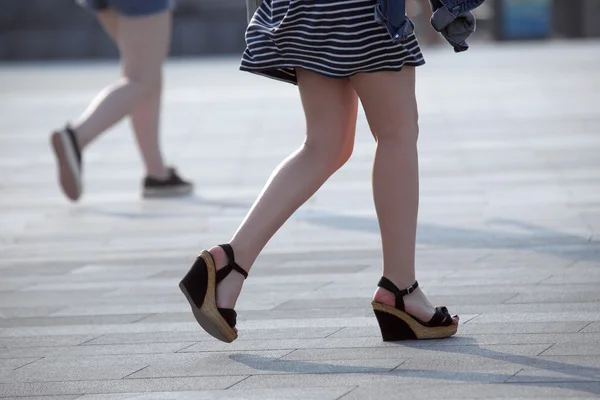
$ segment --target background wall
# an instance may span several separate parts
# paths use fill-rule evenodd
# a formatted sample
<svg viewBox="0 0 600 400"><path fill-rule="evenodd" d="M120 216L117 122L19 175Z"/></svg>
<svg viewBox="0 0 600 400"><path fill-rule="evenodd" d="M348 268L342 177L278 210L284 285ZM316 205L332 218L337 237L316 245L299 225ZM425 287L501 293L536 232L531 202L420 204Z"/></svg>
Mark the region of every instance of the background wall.
<svg viewBox="0 0 600 400"><path fill-rule="evenodd" d="M74 0L1 0L0 13L0 60L90 59L116 57L116 50L91 14L74 4ZM548 39L556 37L574 38L600 36L600 0L488 0L477 10L478 30L475 40L499 40ZM238 54L243 50L246 19L245 0L178 0L178 6L175 12L171 56L198 55ZM421 44L425 46L441 42L441 37L431 29L428 22L430 17L428 0L407 0L407 12L415 21Z"/></svg>

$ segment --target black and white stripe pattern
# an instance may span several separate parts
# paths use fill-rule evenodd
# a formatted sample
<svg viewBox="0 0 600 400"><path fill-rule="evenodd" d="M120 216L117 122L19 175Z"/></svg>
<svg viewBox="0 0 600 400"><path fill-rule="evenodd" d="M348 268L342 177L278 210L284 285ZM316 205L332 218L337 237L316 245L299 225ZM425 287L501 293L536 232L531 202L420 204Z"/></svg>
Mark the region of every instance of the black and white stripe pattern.
<svg viewBox="0 0 600 400"><path fill-rule="evenodd" d="M264 0L250 22L246 34L247 48L243 55L240 69L296 84L297 80L294 68L300 67L332 78L344 78L360 72L398 71L404 66L418 66L425 63L416 38L413 34L404 42L400 44L393 43L386 29L375 21L374 14L375 0Z"/></svg>

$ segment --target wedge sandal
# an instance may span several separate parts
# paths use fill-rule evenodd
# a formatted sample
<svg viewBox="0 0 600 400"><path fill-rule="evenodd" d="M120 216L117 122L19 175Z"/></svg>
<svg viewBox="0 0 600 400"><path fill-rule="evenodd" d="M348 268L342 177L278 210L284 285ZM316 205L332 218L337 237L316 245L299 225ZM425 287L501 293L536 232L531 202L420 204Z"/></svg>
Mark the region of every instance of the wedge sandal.
<svg viewBox="0 0 600 400"><path fill-rule="evenodd" d="M377 285L391 292L395 295L395 307L373 301L372 306L380 328L383 340L384 341L419 340L424 339L438 339L450 337L457 332L457 324L453 324L453 319L450 315L446 307L436 307L436 312L428 322L424 322L417 318L406 312L403 297L415 291L418 286L418 282L403 290L399 290L397 286L385 277L382 277Z"/></svg>
<svg viewBox="0 0 600 400"><path fill-rule="evenodd" d="M216 286L234 270L247 278L249 274L236 263L232 247L228 244L219 245L227 255L228 264L217 272L213 256L207 251L203 251L179 284L180 288L190 305L195 319L204 330L217 339L229 343L233 342L237 337L237 333L234 328L236 324L237 314L233 309L218 308L216 302Z"/></svg>

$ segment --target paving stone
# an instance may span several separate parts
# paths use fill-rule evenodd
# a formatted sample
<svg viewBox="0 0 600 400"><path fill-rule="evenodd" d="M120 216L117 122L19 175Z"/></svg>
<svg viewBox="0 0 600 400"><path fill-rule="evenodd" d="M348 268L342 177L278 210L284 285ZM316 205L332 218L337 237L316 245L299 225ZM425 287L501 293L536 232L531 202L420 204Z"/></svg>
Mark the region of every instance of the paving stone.
<svg viewBox="0 0 600 400"><path fill-rule="evenodd" d="M46 317L60 309L60 307L37 307L33 308L25 307L20 307L6 308L2 307L0 310L0 319L21 318L31 318Z"/></svg>
<svg viewBox="0 0 600 400"><path fill-rule="evenodd" d="M393 360L362 360L358 363L347 360L338 360L327 363L313 363L293 362L279 359L291 351L282 349L281 351L226 353L196 353L156 356L154 362L146 368L130 376L130 379L158 377L199 376L240 375L265 374L308 373L326 373L337 372L342 373L372 371L390 371L403 361Z"/></svg>
<svg viewBox="0 0 600 400"><path fill-rule="evenodd" d="M583 333L596 333L600 332L600 322L593 322L584 327L581 331Z"/></svg>
<svg viewBox="0 0 600 400"><path fill-rule="evenodd" d="M312 310L296 310L292 312L285 310L238 310L238 320L241 324L245 321L272 319L286 319L295 318L308 320L312 318L318 319L333 318L351 318L368 316L372 315L372 309L365 307L363 308L350 308L334 309ZM140 321L146 323L183 322L190 321L190 315L187 311L186 313L173 313L151 316Z"/></svg>
<svg viewBox="0 0 600 400"><path fill-rule="evenodd" d="M0 337L0 348L22 348L44 346L44 347L55 346L76 346L92 340L96 336L88 335L65 335L61 336L28 337Z"/></svg>
<svg viewBox="0 0 600 400"><path fill-rule="evenodd" d="M522 293L507 301L507 303L550 303L549 308L552 303L561 303L590 302L596 303L600 301L600 294L597 290L593 289L578 288L577 290L569 291L555 291L552 293Z"/></svg>
<svg viewBox="0 0 600 400"><path fill-rule="evenodd" d="M0 396L29 396L52 395L80 395L100 393L123 393L179 391L210 390L220 390L225 389L247 378L246 376L219 376L210 378L199 377L136 379L102 380L88 380L53 382L24 382L5 384L0 384Z"/></svg>
<svg viewBox="0 0 600 400"><path fill-rule="evenodd" d="M506 345L458 346L438 346L435 344L426 347L418 346L388 344L388 345L382 348L367 348L357 349L353 348L341 349L319 349L319 351L307 349L300 349L284 356L283 359L288 360L320 360L353 359L358 355L372 359L405 358L434 356L441 360L445 357L452 357L457 354L478 355L483 355L492 354L499 357L510 357L514 355L522 355L527 356L540 354L550 346L544 344L540 345Z"/></svg>
<svg viewBox="0 0 600 400"><path fill-rule="evenodd" d="M213 338L204 332L197 329L197 330L189 332L159 332L116 334L106 334L98 337L87 344L91 345L110 344L145 343L159 343L197 341L210 341L212 346L220 345ZM324 338L338 331L341 328L305 328L301 329L277 329L255 330L245 330L243 336L238 338L235 343L248 340L252 341L256 341L264 339L305 339Z"/></svg>
<svg viewBox="0 0 600 400"><path fill-rule="evenodd" d="M563 369L569 369L575 366L582 366L600 369L600 357L596 355L580 355L572 356L574 355L562 356L548 356L542 355L534 359L532 365L535 366L551 366L558 370Z"/></svg>
<svg viewBox="0 0 600 400"><path fill-rule="evenodd" d="M130 356L95 356L87 358L47 357L21 367L1 377L2 383L23 382L31 381L33 376L37 382L84 380L89 379L96 379L111 380L123 378L147 366L143 359L138 358L136 359Z"/></svg>
<svg viewBox="0 0 600 400"><path fill-rule="evenodd" d="M600 311L593 312L553 312L535 313L531 312L525 313L488 313L480 315L468 322L472 324L487 323L491 322L498 323L525 322L543 322L552 321L561 322L572 321L576 322L581 321L595 321L600 320Z"/></svg>
<svg viewBox="0 0 600 400"><path fill-rule="evenodd" d="M554 344L567 343L594 343L598 341L597 335L590 333L557 333L553 334L533 333L489 334L461 336L456 336L448 340L438 340L435 344L440 346L479 345L519 344L544 344L549 346Z"/></svg>
<svg viewBox="0 0 600 400"><path fill-rule="evenodd" d="M36 347L0 349L0 358L14 358L15 356L28 357L88 357L106 355L120 355L143 354L152 354L173 353L186 348L194 343L151 343L147 344L115 345L94 345L72 346Z"/></svg>
<svg viewBox="0 0 600 400"><path fill-rule="evenodd" d="M225 351L259 350L262 349L275 349L280 350L287 349L291 350L304 349L352 348L359 347L366 348L389 347L379 337L369 338L339 338L329 337L325 339L309 339L305 338L299 339L261 339L249 340L245 338L238 340L231 344L225 343L211 343L207 346L208 343L204 342L192 345L180 351L181 352ZM434 344L432 340L432 343L428 343L416 342L415 345L423 347Z"/></svg>
<svg viewBox="0 0 600 400"><path fill-rule="evenodd" d="M375 325L364 327L344 327L338 330L330 336L333 338L347 338L370 337L376 337L381 338L381 333L379 327ZM422 343L428 343L426 342L419 342Z"/></svg>
<svg viewBox="0 0 600 400"><path fill-rule="evenodd" d="M562 369L558 371L551 371L543 369L525 368L506 381L512 383L533 383L537 382L544 383L557 383L561 382L566 384L576 382L596 382L600 381L600 369L593 369L582 367L574 367L570 369Z"/></svg>
<svg viewBox="0 0 600 400"><path fill-rule="evenodd" d="M40 357L35 357L31 358L16 358L0 359L0 371L12 371L27 365L38 360Z"/></svg>
<svg viewBox="0 0 600 400"><path fill-rule="evenodd" d="M85 195L78 204L68 204L56 185L55 164L47 142L49 131L80 113L96 92L119 74L117 63L81 63L0 65L0 169L8 171L0 185L0 397L51 396L113 398L397 398L478 398L598 398L599 340L600 195L599 120L600 53L596 41L476 45L463 56L428 48L428 66L419 75L421 202L416 254L419 284L434 304L444 304L462 317L455 339L384 344L369 302L381 273L381 246L370 181L375 146L364 111L359 111L353 157L274 236L258 259L237 303L239 338L230 345L215 340L198 327L177 284L199 251L231 236L275 166L303 142L304 118L296 87L237 72L238 58L167 61L162 133L165 157L198 184L194 197L148 201L139 198L139 182L144 173L128 124L119 124L85 151ZM471 94L456 101L456 92Z"/></svg>
<svg viewBox="0 0 600 400"><path fill-rule="evenodd" d="M346 387L318 388L284 389L255 389L241 390L209 391L169 392L164 392L147 394L141 393L134 393L119 395L86 395L79 398L79 400L118 400L135 398L137 400L165 400L170 399L185 400L189 399L198 400L228 399L229 400L254 400L271 399L294 400L312 399L329 400L336 400L354 389L353 385Z"/></svg>
<svg viewBox="0 0 600 400"><path fill-rule="evenodd" d="M551 305L544 303L531 303L509 304L479 304L473 303L462 305L455 305L451 303L442 303L452 305L452 311L460 315L463 313L475 314L488 314L486 313L499 314L524 313L524 314L535 313L549 313L547 314L570 312L576 313L581 312L594 312L598 309L596 303L588 302L583 303L555 303ZM474 318L471 322L477 322ZM440 304L438 301L434 304Z"/></svg>
<svg viewBox="0 0 600 400"><path fill-rule="evenodd" d="M583 399L596 398L600 387L600 383L574 382L568 385L559 383L527 384L493 384L439 385L424 384L408 387L404 384L374 385L365 385L358 388L341 398L344 400L389 398L395 394L402 392L404 396L416 399L427 399L434 398L443 390L444 398L456 400L463 399L477 399L481 398L492 399L572 399Z"/></svg>
<svg viewBox="0 0 600 400"><path fill-rule="evenodd" d="M35 318L16 318L0 319L0 326L4 327L53 326L87 325L102 324L115 324L132 323L150 317L146 314L126 314L123 315L82 316L56 317L43 318L41 317Z"/></svg>
<svg viewBox="0 0 600 400"><path fill-rule="evenodd" d="M22 307L35 307L40 306L44 307L49 305L54 306L59 306L72 304L82 300L88 299L92 296L99 296L106 292L106 290L97 291L91 290L84 292L79 292L75 291L71 292L45 291L27 292L23 291L13 292L0 292L0 304L13 305L13 306L17 304Z"/></svg>
<svg viewBox="0 0 600 400"><path fill-rule="evenodd" d="M72 395L70 396L34 396L30 397L28 396L22 397L24 396L14 397L3 397L3 399L24 400L72 400L82 397L78 395Z"/></svg>
<svg viewBox="0 0 600 400"><path fill-rule="evenodd" d="M543 353L543 355L600 355L600 338L596 337L592 337L585 341L575 342L557 343Z"/></svg>
<svg viewBox="0 0 600 400"><path fill-rule="evenodd" d="M467 323L460 326L460 335L486 334L509 333L573 333L578 332L591 323L589 322L579 322L573 321L571 322L510 322L502 323L498 322L472 323Z"/></svg>

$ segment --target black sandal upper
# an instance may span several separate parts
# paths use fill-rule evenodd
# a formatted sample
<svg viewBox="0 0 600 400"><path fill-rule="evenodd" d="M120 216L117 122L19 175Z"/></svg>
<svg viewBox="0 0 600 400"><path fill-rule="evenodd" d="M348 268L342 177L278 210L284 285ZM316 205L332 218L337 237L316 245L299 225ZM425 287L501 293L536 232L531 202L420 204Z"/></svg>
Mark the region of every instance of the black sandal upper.
<svg viewBox="0 0 600 400"><path fill-rule="evenodd" d="M395 295L395 307L401 311L406 312L403 297L414 292L419 286L417 281L407 288L401 291L395 284L385 277L381 277L380 281L378 282L378 286L391 292ZM446 307L436 307L436 312L428 322L424 322L411 315L412 319L413 318L421 324L428 327L447 326L452 325L453 320Z"/></svg>
<svg viewBox="0 0 600 400"><path fill-rule="evenodd" d="M228 264L216 272L216 284L218 284L224 279L233 271L240 273L245 279L248 277L248 273L240 266L235 262L235 258L233 248L228 244L222 244L218 246L223 249L227 256L228 260ZM217 309L223 318L227 322L230 327L235 327L237 320L237 314L234 309L218 308Z"/></svg>
<svg viewBox="0 0 600 400"><path fill-rule="evenodd" d="M235 262L235 258L233 248L228 244L222 244L218 246L223 249L227 256L228 260L228 264L216 272L216 284L220 283L224 279L234 270L244 276L244 280L248 277L248 273L240 266Z"/></svg>

